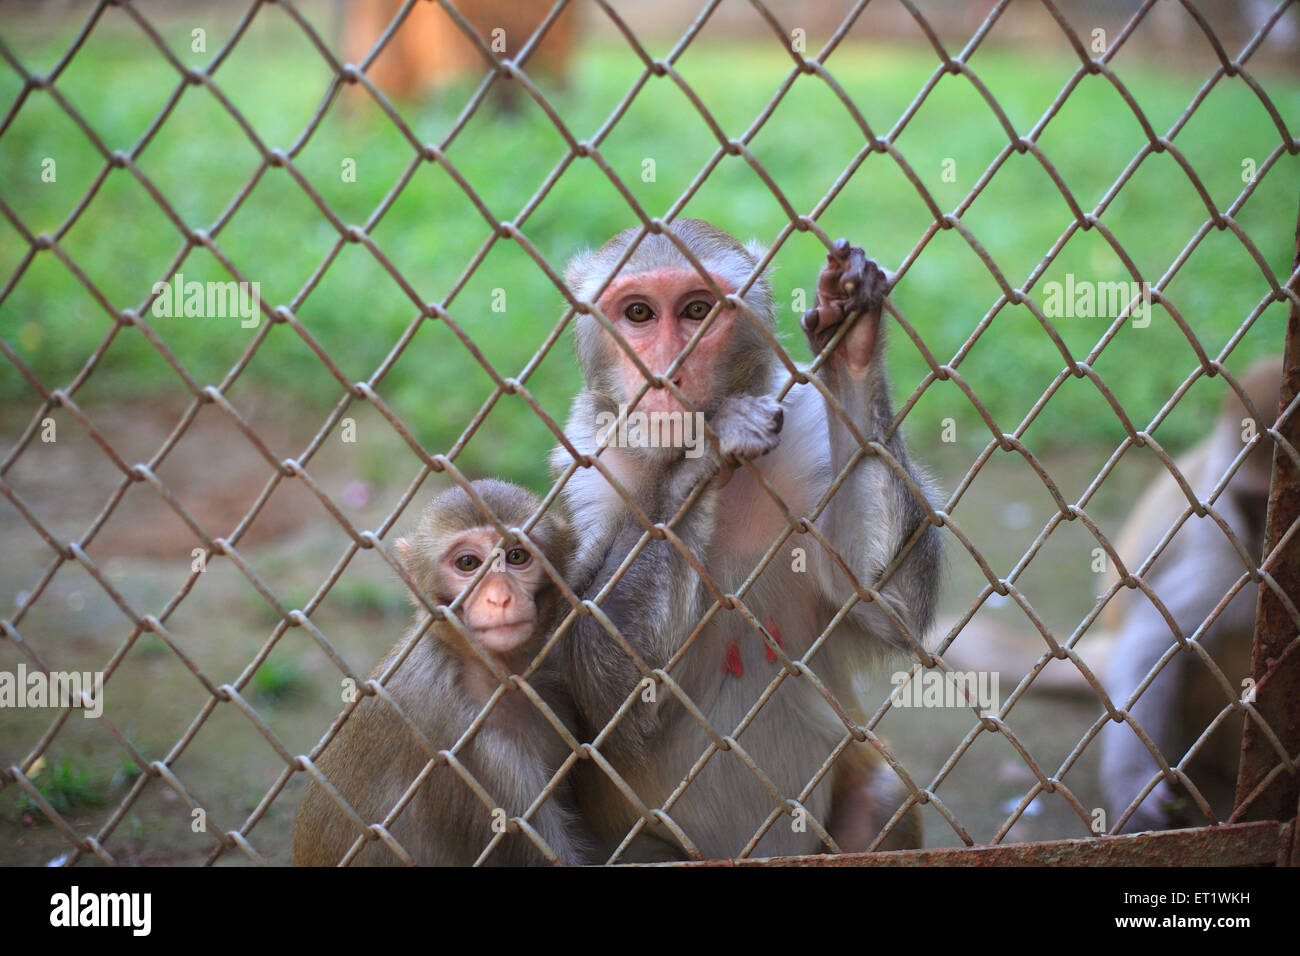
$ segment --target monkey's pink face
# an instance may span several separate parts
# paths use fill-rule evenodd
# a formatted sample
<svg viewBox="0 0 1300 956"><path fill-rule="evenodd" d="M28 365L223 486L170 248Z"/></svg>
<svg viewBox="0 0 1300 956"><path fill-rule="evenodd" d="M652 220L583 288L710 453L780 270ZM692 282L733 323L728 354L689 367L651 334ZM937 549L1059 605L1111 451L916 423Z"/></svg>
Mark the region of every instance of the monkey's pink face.
<svg viewBox="0 0 1300 956"><path fill-rule="evenodd" d="M527 550L517 545L497 552L492 551L499 535L493 528L473 529L459 538L446 550L440 570L451 591L461 590L486 562L493 566L466 599L461 618L484 648L496 655L505 655L525 645L534 633L537 620L535 596L548 580L544 570Z"/></svg>
<svg viewBox="0 0 1300 956"><path fill-rule="evenodd" d="M694 269L665 269L618 278L612 283L597 303L652 374L661 375L665 373L717 302L717 298ZM690 354L677 369L671 379L698 411L707 408L713 395L719 363L723 360L736 318L735 309L723 308ZM608 344L621 375L626 397L630 399L644 382L644 376L624 350L611 340ZM667 389L650 389L637 406L637 410L648 412L684 411L681 402ZM724 279L712 274L713 281L725 295L734 291Z"/></svg>

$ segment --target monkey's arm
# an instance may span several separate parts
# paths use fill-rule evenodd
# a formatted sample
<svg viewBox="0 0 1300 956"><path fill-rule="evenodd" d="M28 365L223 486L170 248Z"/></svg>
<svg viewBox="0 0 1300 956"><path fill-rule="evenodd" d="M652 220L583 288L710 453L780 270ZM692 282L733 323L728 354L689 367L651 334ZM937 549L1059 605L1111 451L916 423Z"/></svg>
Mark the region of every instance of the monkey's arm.
<svg viewBox="0 0 1300 956"><path fill-rule="evenodd" d="M887 276L863 251L838 240L818 281L817 306L804 317L804 328L815 354L827 346L845 320L853 324L817 373L864 441L881 441L893 417L880 323ZM916 532L926 524L925 509L902 476L880 456L869 453L859 458L841 487L832 496L818 527L864 587L873 587ZM933 617L941 567L941 542L937 527L928 526L880 591L914 637L921 640ZM826 402L827 444L832 481L845 470L862 449L841 414ZM875 601L855 605L851 617L874 636L898 646L906 641L888 614ZM843 572L830 561L819 561L822 590L838 607L847 599L852 587ZM928 479L911 464L901 434L896 431L884 445L915 486L928 495Z"/></svg>
<svg viewBox="0 0 1300 956"><path fill-rule="evenodd" d="M643 507L656 523L669 523L699 484L709 484L672 528L684 547L704 566L715 530L719 491L715 478L728 457L756 458L776 447L784 417L779 403L767 396L729 396L709 423L720 445L697 459L682 458L669 465L651 493L642 496ZM650 669L662 667L702 616L708 604L708 590L679 547L665 538L650 540L599 606ZM632 658L593 616L583 616L576 621L566 646L566 665L574 697L592 733L599 731L644 677ZM592 552L577 583L579 596L590 601L603 590L646 531L628 508L613 517L605 548ZM644 741L657 727L658 707L637 702L615 728L612 742L634 755L642 754Z"/></svg>
<svg viewBox="0 0 1300 956"><path fill-rule="evenodd" d="M595 616L581 616L575 621L565 645L564 661L571 689L589 735L596 736L643 678L635 661ZM598 606L650 669L659 667L668 659L659 639L664 633L652 595L655 580L661 581L665 592L681 595L682 605L693 605L692 596L695 590L675 574L670 544L653 540L630 566L608 596ZM598 555L594 576L576 591L583 600L595 600L642 536L643 529L631 514L619 517L604 551ZM654 707L636 704L611 732L612 747L639 757L644 740L654 730Z"/></svg>

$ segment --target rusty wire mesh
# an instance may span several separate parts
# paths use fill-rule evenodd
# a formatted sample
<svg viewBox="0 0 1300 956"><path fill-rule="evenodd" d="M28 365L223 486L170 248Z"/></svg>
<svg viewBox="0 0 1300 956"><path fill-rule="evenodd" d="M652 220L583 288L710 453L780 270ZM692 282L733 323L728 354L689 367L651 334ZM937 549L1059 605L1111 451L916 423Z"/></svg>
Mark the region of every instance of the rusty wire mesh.
<svg viewBox="0 0 1300 956"><path fill-rule="evenodd" d="M1111 700L1075 647L1110 599L1124 587L1141 589L1159 607L1159 598L1141 578L1160 553L1128 569L1086 508L1128 447L1148 447L1179 480L1189 499L1181 521L1207 515L1218 523L1244 561L1239 579L1197 633L1182 634L1170 619L1172 644L1147 682L1180 650L1196 652L1227 691L1219 720L1242 712L1267 742L1274 773L1295 774L1298 756L1251 702L1242 700L1198 639L1236 591L1261 584L1278 596L1295 639L1300 613L1270 573L1284 550L1281 542L1257 564L1215 510L1215 496L1199 502L1152 433L1199 378L1220 376L1250 405L1225 361L1265 308L1275 301L1300 306L1296 273L1277 277L1235 217L1281 157L1300 153L1300 144L1247 64L1290 5L1284 0L1234 57L1193 3L1184 2L1220 63L1170 129L1159 132L1109 63L1156 4L1147 0L1100 57L1049 0L1044 5L1079 59L1076 71L1032 128L1021 134L968 62L1011 3L997 2L960 52L950 54L920 11L905 3L939 59L933 74L892 129L873 130L827 64L867 3L858 3L817 55L807 57L791 47L789 26L760 0L751 1L791 60L786 79L743 135L731 140L674 65L721 1L711 0L665 58L654 59L610 2L595 0L591 8L614 24L643 66L640 77L593 137L581 142L528 73L529 56L571 0L558 0L538 32L512 61L496 54L448 0L437 0L491 66L455 124L439 143L424 143L366 72L415 6L408 1L363 63L342 63L324 34L288 0L281 6L329 65L334 77L313 116L288 149L270 146L222 91L214 72L264 6L255 2L206 70L184 67L146 16L128 2L120 5L177 72L176 88L142 138L130 150L112 151L58 89L57 81L110 3L99 3L61 61L46 75L30 73L18 53L0 43L0 57L22 77L23 89L0 123L0 136L33 91L48 92L91 142L105 164L99 178L54 234L33 234L2 196L0 211L28 246L0 294L2 302L37 256L55 256L85 287L115 324L73 380L59 385L42 381L3 338L0 350L39 401L30 423L0 463L0 491L48 545L52 556L0 629L36 669L58 671L58 655L23 639L23 620L64 564L81 564L133 624L122 649L103 668L107 685L131 645L145 633L158 636L206 690L207 700L164 759L148 761L108 711L100 720L141 773L97 833L80 835L29 777L72 711L65 708L19 764L4 769L3 784L21 789L67 838L71 864L89 855L114 863L108 844L147 787L162 781L193 811L205 804L172 767L215 711L240 712L284 762L282 772L244 820L212 827L209 863L234 852L265 863L250 834L296 774L312 775L329 787L313 764L356 706L347 706L309 754L288 749L246 696L248 681L290 628L307 630L344 676L392 703L383 685L354 672L311 616L358 552L374 548L415 588L385 543L430 473L444 473L470 487L455 459L504 395L522 398L571 457L544 501L549 508L577 469L594 468L619 485L598 457L579 453L529 389L529 378L579 312L594 313L590 302L578 301L526 233L528 219L571 163L589 160L609 179L646 235L663 233L725 157L740 157L766 185L787 219L734 305L796 231L811 232L830 245L817 220L871 153L886 155L912 182L934 221L897 270L903 276L942 229L959 233L1002 291L957 355L946 361L930 353L918 324L890 303L887 311L923 356L930 372L900 406L890 435L933 382L955 382L993 434L946 502L927 502L877 436L861 435L835 397L768 332L767 339L788 377L782 396L797 384L817 387L857 439L861 450L810 514L794 513L751 464L745 463L787 522L747 580L732 593L718 585L672 530L676 520L656 524L628 500L647 531L640 544L668 539L693 566L715 601L681 648L663 668L648 667L599 607L619 576L593 601L584 601L560 582L573 609L541 654L550 652L579 615L594 614L652 682L677 698L712 742L663 806L648 806L622 781L620 789L641 817L622 845L651 823L668 828L690 852L691 837L673 822L673 805L716 751L731 750L771 794L771 812L740 855L748 855L768 829L798 810L846 747L864 741L878 751L909 792L876 843L916 804L933 806L967 846L977 842L935 791L981 734L1001 734L1019 752L1037 780L990 842L999 843L1040 793L1062 793L1086 826L1092 816L1062 779L1109 720L1128 720L1132 701ZM875 729L891 706L888 697L862 721L817 676L815 655L834 628L828 625L803 658L793 660L744 601L747 590L794 534L810 535L853 582L852 604L874 600L908 550L876 581L859 581L813 523L859 459L879 455L909 483L932 523L979 565L988 582L962 618L929 651L922 635L907 635L917 667L949 670L943 657L975 611L994 595L1010 598L1036 623L1043 642L1041 656L994 714L977 714L969 733L933 780L914 779ZM139 182L185 239L163 279L176 273L193 249L204 247L241 283L250 279L222 251L219 236L264 171L286 169L336 232L333 247L298 294L284 304L260 303L267 318L220 383L201 382L177 359L147 317L155 292L131 310L115 307L60 244L111 169L124 170ZM1080 230L1097 230L1138 283L1147 280L1101 217L1149 154L1174 156L1205 208L1205 220L1152 288L1152 299L1166 310L1195 352L1197 365L1150 423L1133 422L1092 365L1129 317L1130 303L1086 356L1073 355L1032 293L1067 241ZM197 569L155 613L135 606L86 551L129 487L148 484L186 524L209 559L231 561L280 619L238 679L222 683L211 679L169 630L168 621L198 581ZM258 170L213 223L195 228L157 190L136 160L190 85L204 88L226 109L261 157ZM519 83L564 140L568 152L513 221L498 221L446 152L498 82ZM409 165L388 199L360 226L345 223L294 165L296 158L347 85L364 89L411 147ZM491 231L443 302L425 302L369 234L419 166L436 163L456 181ZM363 246L403 290L417 313L408 332L367 381L351 381L296 313L347 244ZM499 241L519 245L565 297L568 307L529 363L514 377L501 376L446 307ZM642 206L599 149L651 79L666 78L682 91L717 142L713 156L674 205L658 217ZM185 383L191 404L175 429L149 460L131 463L97 428L75 399L115 336L139 333ZM797 210L748 145L797 79L805 74L827 84L864 137L860 153L812 209ZM492 394L446 452L427 450L374 388L425 321L447 326L495 385ZM311 440L294 458L279 460L227 394L277 323L288 327L310 347L344 393ZM964 199L945 213L895 144L940 78L961 75L977 90L1005 132L1006 144ZM60 407L75 418L120 472L120 488L78 540L60 540L4 477ZM224 411L273 472L258 499L229 535L213 537L158 476L158 469L206 404ZM424 464L384 522L372 530L356 528L308 470L314 455L356 402L371 403ZM1147 141L1094 209L1083 208L1036 141L1083 78L1104 76L1131 109ZM351 540L332 570L302 607L287 605L241 553L241 542L281 483L298 481L310 490ZM961 219L1001 167L1015 155L1030 155L1055 184L1073 217L1065 231L1019 285L1005 274ZM1221 80L1239 77L1251 87L1278 130L1278 142L1231 205L1219 210L1176 141L1199 106ZM986 461L998 450L1022 456L1053 497L1057 511L1010 574L1000 578L950 513ZM961 373L961 361L1007 305L1027 307L1061 352L1061 370L1023 421L1004 434ZM737 610L780 662L774 678L739 726L713 726L673 677L674 667L715 614ZM1270 288L1219 355L1209 354L1164 291L1202 240L1214 230L1229 230L1253 256ZM1077 501L1069 501L1020 437L1054 394L1071 378L1090 381L1119 418L1128 436ZM843 740L801 792L783 793L746 752L741 735L785 680L810 681L843 721ZM1080 521L1119 570L1119 577L1067 638L1042 625L1016 581L1059 525ZM1005 720L1020 698L1053 659L1073 662L1105 710L1059 767L1039 765ZM570 745L570 755L531 810L509 821L551 859L555 856L528 819L580 759L618 777L599 749L609 727L585 743L572 736L527 683L534 668L501 681L531 697ZM1173 765L1150 746L1159 768L1146 793L1163 778L1182 782L1208 820L1215 812L1183 770L1201 742ZM489 811L496 803L456 758L466 739L443 751L422 742L434 767L445 763L475 788ZM354 852L374 838L406 857L387 830L401 805L386 820L358 832ZM1281 434L1298 413L1293 400L1272 435L1298 467L1300 454ZM638 400L653 387L677 388L644 368ZM808 821L831 849L836 849L821 820ZM637 698L638 687L610 723L618 722Z"/></svg>

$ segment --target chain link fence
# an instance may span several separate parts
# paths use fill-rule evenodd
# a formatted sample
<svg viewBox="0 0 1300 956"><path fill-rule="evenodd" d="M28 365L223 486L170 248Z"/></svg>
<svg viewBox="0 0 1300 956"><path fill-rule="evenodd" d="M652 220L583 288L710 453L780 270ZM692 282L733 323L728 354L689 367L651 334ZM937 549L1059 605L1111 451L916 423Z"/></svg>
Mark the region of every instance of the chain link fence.
<svg viewBox="0 0 1300 956"><path fill-rule="evenodd" d="M10 198L0 194L0 212L22 244L0 294L0 307L29 269L56 258L113 321L107 334L68 381L44 380L7 336L0 336L7 376L21 378L26 423L0 459L0 493L48 548L46 564L23 569L29 581L0 627L30 675L63 673L59 640L30 638L27 621L60 572L79 565L131 624L125 642L103 663L100 690L76 690L0 781L67 840L64 862L121 862L112 848L150 788L169 787L210 840L209 864L228 857L267 862L256 828L284 807L293 786L312 776L343 799L314 765L363 698L387 695L383 680L366 680L314 616L358 553L376 551L411 584L390 548L392 530L411 520L423 482L435 474L470 488L459 458L498 402L511 398L525 403L565 453L545 509L579 470L596 469L616 483L599 457L576 450L534 389L534 374L590 302L578 300L530 236L527 222L573 163L598 166L645 236L663 234L725 159L742 160L764 184L786 219L759 265L766 269L794 234L807 233L832 246L818 221L868 157L888 158L911 182L933 223L898 266L896 282L915 267L936 235L950 230L977 256L1001 292L957 355L947 359L927 346L927 324L889 302L886 313L928 366L885 435L858 435L860 453L810 512L792 508L749 461L744 463L786 523L744 584L729 592L675 535L675 521L656 523L628 500L650 539L667 540L689 561L715 603L664 667L641 666L644 677L698 721L710 743L663 805L647 805L599 750L610 728L582 741L546 710L571 752L531 809L508 820L482 859L509 833L523 833L551 860L556 856L532 824L534 814L581 761L595 762L640 818L610 859L613 863L644 827L667 829L697 859L691 836L673 819L674 805L721 750L738 757L771 796L771 812L738 856L749 857L766 831L800 816L835 851L825 820L808 819L804 802L848 748L868 746L906 792L872 845L879 849L916 807L937 812L965 848L850 857L851 862L1025 862L1285 861L1294 859L1300 688L1300 545L1300 412L1300 271L1278 275L1237 218L1263 181L1293 171L1300 142L1251 66L1252 57L1279 23L1296 24L1296 6L1280 1L1239 51L1228 51L1195 3L1182 3L1219 63L1170 128L1157 128L1111 63L1158 4L1143 2L1102 50L1052 2L1041 3L1078 60L1073 74L1032 127L1021 133L970 63L1013 2L996 2L961 50L951 51L917 5L902 3L937 57L933 72L892 129L874 129L835 75L834 56L868 3L855 3L820 51L804 51L779 4L750 3L789 60L786 77L743 135L730 137L677 65L721 1L708 2L665 57L653 57L612 2L593 0L582 11L617 30L640 65L640 76L593 136L582 140L529 72L529 60L550 28L577 0L555 1L530 39L509 59L447 0L438 3L482 57L485 75L442 140L427 143L367 72L418 5L405 3L361 63L343 63L328 32L290 0L253 4L205 69L186 66L136 3L99 3L49 73L31 72L20 49L0 41L0 55L22 85L0 122L0 142L29 97L50 96L96 150L103 170L57 230L32 232ZM874 694L872 711L832 693L818 673L818 652L853 604L874 600L928 526L939 527L949 549L968 554L986 580L966 611L934 638L908 634L911 676L956 671L945 659L975 612L989 600L1012 600L1036 626L1042 642L1036 662L993 710L967 696L974 718L970 731L931 779L911 773L879 728L898 696ZM1256 555L1219 510L1218 499L1262 435L1244 445L1207 498L1199 497L1154 433L1198 380L1221 378L1258 420L1272 411L1254 406L1231 357L1239 342L1274 303L1290 304L1282 412L1269 434L1277 443L1264 554ZM1100 235L1195 351L1195 364L1152 421L1133 420L1095 365L1141 302L1128 301L1086 355L1071 349L1042 304L1042 280L1072 236L1091 230ZM1133 588L1164 609L1144 577L1183 523L1194 517L1213 520L1241 559L1231 587L1191 632L1166 611L1169 647L1130 701L1113 698L1078 647L1115 595ZM175 87L142 137L129 149L113 149L60 89L58 82L109 7L119 7L175 72ZM258 169L215 219L200 228L154 185L142 155L190 86L210 94L258 152ZM253 21L278 7L326 61L333 79L291 145L278 149L224 93L217 71ZM1133 716L1138 699L1178 654L1197 656L1223 693L1210 728L1243 717L1247 731L1235 812L1224 822L1187 771L1210 732L1171 762ZM501 221L448 151L497 86L514 83L552 124L567 153L514 219ZM490 232L444 300L429 301L371 235L406 183L427 163L453 178ZM222 250L222 231L265 173L287 171L332 229L332 247L306 283L287 302L262 301L250 274ZM134 178L184 241L164 274L139 280L152 290L124 309L81 266L64 241L110 173ZM384 202L360 225L348 224L299 168L301 154L345 90L374 101L409 148L407 166ZM674 204L661 214L645 207L600 151L646 83L674 83L715 141L714 153ZM449 305L499 243L520 248L565 298L566 309L518 375L495 368ZM364 249L404 292L416 317L368 379L354 380L299 313L348 246ZM219 382L202 379L177 357L150 310L194 249L210 252L266 318ZM751 147L755 136L801 77L825 83L861 135L860 153L811 208L799 208ZM925 186L898 142L936 85L948 74L967 79L1005 132L1005 144L965 197L947 212ZM428 448L376 387L425 323L448 329L493 386L450 448ZM185 386L189 404L166 438L145 458L119 448L77 398L118 336L143 338ZM816 522L859 459L877 455L908 482L927 518L879 581L859 581ZM342 394L297 455L282 458L230 392L276 329L290 329L313 353ZM1087 77L1103 77L1130 108L1146 142L1094 207L1077 198L1038 140ZM205 408L220 410L271 471L255 502L227 534L214 533L159 472ZM197 557L188 576L159 607L144 606L88 551L127 493L147 485L191 533ZM362 404L372 407L422 464L418 473L376 527L361 527L312 473L311 462ZM1051 180L1071 214L1067 228L1022 280L1004 270L962 219L1000 171L1017 157L1031 158ZM32 456L54 413L69 415L115 467L119 484L81 534L62 536L8 477L24 455ZM854 594L802 657L791 657L745 600L749 588L796 535L808 536L852 582ZM305 632L362 695L347 705L307 754L285 743L250 692L255 675L292 631ZM961 363L1004 308L1027 308L1060 353L1059 371L1022 422L1006 433L968 382ZM1218 207L1188 157L1180 134L1218 83L1239 80L1250 88L1276 128L1276 142L1230 205ZM986 463L998 452L1022 456L1051 496L1056 511L1009 574L1000 576L952 512ZM950 496L928 502L884 444L934 383L955 383L992 434ZM733 611L760 633L776 666L770 683L738 726L713 725L674 676L682 657L714 617ZM208 569L223 562L238 570L274 613L271 632L236 677L217 678L170 623ZM1141 268L1103 218L1150 155L1173 156L1205 211L1181 252L1158 277ZM743 733L784 681L809 681L844 724L840 743L799 792L784 792L747 752ZM205 700L165 756L150 760L113 714L114 677L132 649L147 636L160 642L203 688ZM274 517L276 491L294 483L310 492L349 540L330 571L299 605L278 592L247 552L254 528ZM1111 408L1127 436L1074 502L1022 437L1047 402L1072 380L1090 383ZM1230 233L1250 252L1268 288L1221 351L1206 348L1168 290L1198 246L1215 233ZM1129 448L1153 451L1186 497L1180 518L1139 566L1127 565L1087 506ZM57 740L79 708L103 706L98 720L130 770L125 794L89 833L39 784ZM283 764L243 818L208 819L208 797L191 786L179 764L198 734L235 712ZM1068 637L1044 625L1017 581L1059 526L1082 524L1117 572ZM1000 735L1020 755L1035 780L990 840L979 842L939 793L940 785L985 735ZM998 847L1039 796L1059 793L1096 837L1116 835L1144 798L1162 783L1185 787L1200 821L1229 825L1146 836ZM1102 709L1060 766L1037 760L1009 721L1021 698L1054 660L1075 666ZM1064 778L1112 721L1126 723L1145 740L1156 766L1143 791L1101 827L1091 800L1076 796ZM1263 596L1249 694L1198 641L1238 593L1258 588ZM500 805L460 762L474 735L426 748L430 772L460 774L490 813ZM816 387L851 431L853 420L779 336L766 338L787 378L781 397L801 384ZM617 631L600 606L559 582L572 609L544 650L551 653L580 616L594 615L635 660L634 643ZM354 852L376 838L406 856L384 821L365 820L359 822ZM540 701L528 681L537 663L502 686ZM637 703L638 686L610 725ZM664 383L646 380L637 399ZM476 727L504 696L495 694Z"/></svg>

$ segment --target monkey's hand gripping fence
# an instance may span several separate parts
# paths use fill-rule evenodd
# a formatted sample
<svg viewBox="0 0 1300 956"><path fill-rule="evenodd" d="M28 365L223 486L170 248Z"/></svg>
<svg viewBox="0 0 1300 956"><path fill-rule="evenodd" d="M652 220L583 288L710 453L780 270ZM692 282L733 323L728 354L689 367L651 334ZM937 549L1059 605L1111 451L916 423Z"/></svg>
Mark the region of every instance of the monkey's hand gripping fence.
<svg viewBox="0 0 1300 956"><path fill-rule="evenodd" d="M165 784L192 813L207 805L174 766L216 712L238 711L282 758L284 768L243 820L223 819L208 829L211 863L232 851L263 863L255 830L293 778L312 774L344 802L313 765L354 707L348 706L309 754L291 752L250 702L247 685L289 628L303 628L363 693L386 696L382 680L366 685L312 618L357 552L375 548L405 577L385 542L430 474L443 473L468 488L456 458L500 397L518 396L571 455L544 503L549 508L577 469L603 469L600 456L579 454L529 389L530 376L579 313L596 314L590 302L578 301L528 236L528 220L568 167L584 160L600 168L646 235L664 233L724 157L740 157L766 185L787 219L759 267L766 268L794 232L810 232L831 245L817 221L871 153L893 162L912 182L933 219L897 272L904 276L938 232L959 234L993 277L1001 293L956 359L933 356L916 324L891 303L886 309L929 366L890 426L891 435L933 382L956 382L989 427L992 438L947 502L921 502L931 523L978 564L988 582L968 611L928 650L920 634L906 635L916 666L948 670L944 656L980 605L997 594L1039 620L1016 580L1061 522L1082 522L1121 574L1068 639L1040 625L1042 656L995 713L976 713L972 730L933 779L914 779L876 730L891 700L860 721L851 703L838 701L818 676L816 655L830 627L802 659L791 659L745 604L745 592L793 533L810 534L833 552L813 523L848 475L838 475L812 514L795 513L767 486L787 524L743 586L728 594L676 537L672 521L656 523L627 501L646 529L642 544L663 538L682 550L715 601L684 650L713 615L734 609L761 633L780 665L772 682L738 727L713 727L673 676L680 652L662 668L648 668L600 608L559 582L573 610L542 651L549 654L579 615L596 616L654 684L700 722L711 744L662 806L647 806L624 780L614 782L641 818L624 845L646 824L671 831L690 856L694 844L673 819L673 805L718 750L733 750L771 794L771 813L741 856L771 827L803 810L802 801L851 742L867 742L901 780L908 794L876 843L915 805L930 805L969 849L889 853L894 862L974 860L1097 862L1195 861L1294 862L1300 858L1295 822L1300 754L1300 534L1300 303L1297 274L1274 276L1235 217L1279 158L1300 153L1300 144L1247 64L1290 5L1283 1L1234 58L1192 2L1184 3L1220 64L1172 127L1160 133L1109 64L1155 5L1145 2L1104 54L1096 56L1053 3L1043 2L1079 60L1073 75L1029 132L1019 133L969 62L1011 3L997 2L960 52L951 53L911 2L903 3L939 58L934 71L892 130L874 131L835 77L831 59L867 4L857 3L821 51L808 57L792 46L788 24L760 0L751 2L791 61L786 79L743 135L730 139L675 66L722 1L710 0L665 58L654 59L610 2L594 0L588 12L609 19L642 65L642 73L594 136L581 142L526 71L530 54L571 0L558 0L537 32L512 61L494 51L447 0L438 3L478 49L489 71L448 133L439 143L423 143L366 72L415 5L407 2L362 64L344 64L316 26L289 0L282 7L329 65L333 77L317 109L288 149L265 140L221 90L219 67L266 5L255 2L206 70L184 66L149 19L131 3L100 2L56 66L43 76L28 71L21 52L0 41L0 55L23 84L0 124L1 138L30 97L50 96L85 135L103 163L100 175L54 233L34 235L2 195L0 211L26 247L0 293L1 305L34 262L55 258L81 282L112 322L107 335L70 382L43 382L4 336L0 348L33 404L28 424L0 461L0 493L48 546L49 555L0 627L28 667L47 674L60 670L58 640L29 640L23 624L64 565L80 564L130 622L129 633L103 667L108 706L100 719L137 775L123 798L93 833L81 833L36 783L37 770L78 702L64 708L1 778L7 792L21 791L67 838L70 864L89 854L113 864L113 839L146 789ZM1208 354L1164 292L1193 250L1214 230L1229 230L1255 256L1270 290L1241 325L1242 335L1270 302L1290 300L1283 412L1271 434L1278 444L1267 543L1261 562L1244 561L1240 577L1215 614L1238 589L1261 588L1252 700L1225 693L1222 716L1245 714L1247 728L1236 809L1228 825L1164 835L997 846L1038 795L1059 792L1089 828L1093 818L1063 778L1108 721L1130 721L1130 701L1111 700L1075 647L1119 588L1138 588L1158 602L1141 577L1146 567L1128 569L1086 510L1089 500L1128 447L1150 447L1189 494L1184 517L1210 515L1247 555L1210 500L1198 501L1152 434L1189 387L1203 376L1220 377L1245 398L1226 363L1241 334L1216 355ZM1125 309L1087 355L1073 355L1033 297L1034 287L1072 234L1093 229L1102 235L1138 283L1146 279L1102 220L1103 212L1150 154L1172 154L1206 209L1206 219L1151 291L1198 356L1184 383L1146 426L1131 421L1093 365L1129 314ZM258 303L268 318L223 380L199 381L169 350L165 336L149 318L153 280L169 281L193 249L204 247L241 283L253 278L222 252L221 231L265 171L286 169L335 232L332 248L308 282L286 304ZM273 609L278 623L243 671L227 683L211 678L167 625L198 579L196 569L159 608L139 607L86 552L129 487L149 485L188 527L208 560L232 562ZM138 159L189 87L203 89L233 118L261 159L246 188L206 227L191 223L154 185ZM96 131L96 116L85 116L59 92L59 79L107 9L117 5L175 70L175 89L142 137L128 150L112 151ZM532 198L511 221L497 218L446 153L496 83L520 85L562 136L568 150ZM405 292L417 314L390 356L365 381L350 381L297 314L339 252L349 243L364 247ZM418 167L435 163L454 179L486 223L486 237L445 300L426 302L372 238L374 228ZM360 226L344 223L294 163L347 85L365 90L410 148L409 167L385 201ZM451 312L452 300L496 243L517 243L563 294L568 306L531 361L513 378L492 367ZM674 204L659 216L644 208L601 153L601 145L647 83L668 80L692 103L717 145L712 157ZM146 188L181 240L166 274L141 280L141 298L134 309L112 303L66 249L64 239L109 175L129 175ZM492 394L445 453L425 449L376 389L421 323L445 324L494 383ZM863 136L860 153L811 209L797 210L749 146L796 80L806 75L826 84ZM116 336L143 336L184 384L190 403L174 430L147 460L132 463L106 438L76 397ZM1006 132L1006 142L983 176L952 212L943 212L896 144L937 83L946 73L967 78ZM312 439L295 458L277 459L228 393L276 324L294 331L336 381L342 394ZM223 537L202 526L157 473L202 408L211 404L230 418L271 469L263 493L235 528ZM311 462L354 404L370 402L417 455L423 467L382 523L372 530L355 527L310 473ZM1082 207L1039 146L1039 135L1082 79L1103 76L1130 107L1147 141L1095 208ZM120 487L77 539L59 538L6 477L56 410L73 417L120 473ZM1031 156L1055 183L1072 216L1066 231L1018 286L999 267L961 219L1003 165L1014 156ZM278 486L301 481L351 541L331 571L301 608L284 602L246 559L240 544ZM1209 91L1225 77L1246 81L1278 129L1279 142L1231 205L1217 209L1176 140ZM1061 370L1036 405L1012 432L1003 432L961 375L960 360L1007 305L1026 306L1062 353ZM1058 510L1010 575L998 577L951 513L976 474L998 450L1022 456L1054 498ZM1113 408L1128 436L1079 500L1071 504L1021 438L1044 404L1070 379L1088 380ZM202 686L206 698L168 754L149 761L112 715L112 679L125 656L144 634L158 637ZM812 682L844 723L844 740L801 792L782 792L744 750L744 729L784 680ZM982 734L1004 735L1036 779L987 846L979 846L938 792L952 768ZM1039 765L1008 720L1025 690L1051 660L1073 662L1105 710L1060 767ZM531 809L508 822L554 858L528 819L579 761L594 761L605 774L618 774L600 752L601 732L589 743L573 736L527 684L532 669L503 681L527 694L570 745L571 754ZM445 763L479 794L488 813L497 803L456 757L473 733L441 750L422 742L437 773ZM1173 765L1151 746L1159 771L1149 783L1183 783L1206 820L1215 813L1183 769L1200 744ZM792 386L813 383L851 429L848 416L772 334L764 331ZM1194 634L1171 632L1171 652L1198 653L1226 689L1232 685L1196 641L1213 616ZM384 840L401 859L406 854L388 832L383 823L359 820L356 848L366 839ZM892 567L877 581L853 581L853 603L878 600ZM861 455L878 455L907 480L882 443L887 436L861 436ZM647 379L637 399L654 387L677 388L641 367ZM856 855L823 862L868 862L884 858ZM808 822L834 848L821 820ZM613 722L636 703L637 687ZM843 557L829 557L852 578Z"/></svg>

